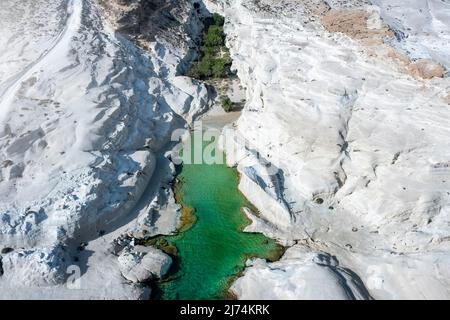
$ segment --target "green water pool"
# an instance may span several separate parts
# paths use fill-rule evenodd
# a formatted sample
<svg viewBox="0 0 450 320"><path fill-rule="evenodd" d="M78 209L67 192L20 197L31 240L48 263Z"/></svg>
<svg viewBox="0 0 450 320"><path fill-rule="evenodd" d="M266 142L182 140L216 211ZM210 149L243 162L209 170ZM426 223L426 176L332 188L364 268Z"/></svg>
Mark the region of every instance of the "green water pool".
<svg viewBox="0 0 450 320"><path fill-rule="evenodd" d="M238 175L237 170L222 164L209 165L205 164L184 164L178 176L180 184L177 190L179 200L183 206L194 209L195 223L189 228L174 236L163 237L171 244L177 247L177 255L174 268L170 276L159 284L159 299L220 299L229 298L228 289L233 279L244 269L246 260L250 257L257 257L272 260L278 259L283 248L272 240L261 234L246 233L242 231L249 222L243 213L242 208L250 205L238 189Z"/></svg>

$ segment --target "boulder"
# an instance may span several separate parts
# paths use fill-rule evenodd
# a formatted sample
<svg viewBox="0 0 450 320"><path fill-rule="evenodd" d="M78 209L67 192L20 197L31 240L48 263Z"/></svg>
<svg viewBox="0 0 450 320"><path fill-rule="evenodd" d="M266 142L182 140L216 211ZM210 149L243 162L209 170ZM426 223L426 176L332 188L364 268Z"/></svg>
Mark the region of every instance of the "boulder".
<svg viewBox="0 0 450 320"><path fill-rule="evenodd" d="M120 267L122 274L126 279L136 283L142 283L156 278L159 279L165 276L169 270L172 263L171 257L156 248L137 246L133 248L125 248L122 253L118 258Z"/></svg>

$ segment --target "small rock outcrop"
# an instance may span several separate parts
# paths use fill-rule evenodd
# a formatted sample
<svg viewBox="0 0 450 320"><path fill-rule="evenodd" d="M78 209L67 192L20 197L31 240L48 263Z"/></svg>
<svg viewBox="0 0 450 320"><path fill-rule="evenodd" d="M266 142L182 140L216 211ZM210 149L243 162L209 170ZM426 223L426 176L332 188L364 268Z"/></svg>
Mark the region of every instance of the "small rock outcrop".
<svg viewBox="0 0 450 320"><path fill-rule="evenodd" d="M137 246L131 249L129 248L124 249L118 259L122 275L128 280L137 283L144 283L150 280L163 278L169 270L172 263L171 257L164 253L162 251L152 247L147 247Z"/></svg>

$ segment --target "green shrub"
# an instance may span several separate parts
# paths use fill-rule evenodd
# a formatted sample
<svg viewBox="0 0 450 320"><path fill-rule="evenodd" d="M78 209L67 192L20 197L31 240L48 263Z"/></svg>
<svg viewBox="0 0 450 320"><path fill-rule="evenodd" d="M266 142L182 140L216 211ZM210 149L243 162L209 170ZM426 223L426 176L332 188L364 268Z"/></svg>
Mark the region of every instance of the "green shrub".
<svg viewBox="0 0 450 320"><path fill-rule="evenodd" d="M203 56L209 55L211 56L215 56L219 54L221 47L217 46L213 47L205 46L205 45L200 48L200 49Z"/></svg>
<svg viewBox="0 0 450 320"><path fill-rule="evenodd" d="M223 26L225 22L225 18L220 15L216 13L214 13L212 17L213 19L213 24L217 26Z"/></svg>
<svg viewBox="0 0 450 320"><path fill-rule="evenodd" d="M202 80L205 80L211 78L224 78L228 76L230 63L229 63L228 59L220 58L214 58L210 55L206 55L199 61L193 63L188 74L190 77Z"/></svg>
<svg viewBox="0 0 450 320"><path fill-rule="evenodd" d="M212 23L204 34L203 37L203 44L201 48L201 59L197 62L193 63L188 73L190 77L202 80L206 80L213 77L216 78L224 78L228 76L230 70L231 62L229 57L223 57L222 53L227 53L227 49L225 46L225 35L223 30L224 18L217 14L214 14L212 18Z"/></svg>
<svg viewBox="0 0 450 320"><path fill-rule="evenodd" d="M212 58L209 56L204 56L200 61L196 62L193 63L189 72L189 76L197 79L204 80L211 77L213 75L212 68Z"/></svg>
<svg viewBox="0 0 450 320"><path fill-rule="evenodd" d="M228 62L227 60L222 58L217 58L219 59L214 59L212 62L212 67L211 69L213 77L218 78L223 78L227 76L228 76Z"/></svg>
<svg viewBox="0 0 450 320"><path fill-rule="evenodd" d="M223 28L219 26L214 26L214 25L208 28L208 30L204 37L204 46L209 47L216 47L223 46L225 41L225 37L224 35Z"/></svg>
<svg viewBox="0 0 450 320"><path fill-rule="evenodd" d="M233 103L229 97L227 96L225 96L221 98L222 107L225 111L226 112L231 112L233 109Z"/></svg>

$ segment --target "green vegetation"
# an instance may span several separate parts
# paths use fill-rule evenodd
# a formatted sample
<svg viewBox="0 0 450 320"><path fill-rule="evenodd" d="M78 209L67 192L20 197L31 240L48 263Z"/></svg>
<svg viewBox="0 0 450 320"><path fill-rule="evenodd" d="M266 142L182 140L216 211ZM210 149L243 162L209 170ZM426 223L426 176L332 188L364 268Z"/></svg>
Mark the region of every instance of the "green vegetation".
<svg viewBox="0 0 450 320"><path fill-rule="evenodd" d="M233 105L234 105L230 98L227 96L225 96L221 98L221 100L222 108L227 112L231 112L233 109Z"/></svg>
<svg viewBox="0 0 450 320"><path fill-rule="evenodd" d="M220 46L223 46L225 42L225 38L222 26L212 25L211 25L208 30L204 37L203 42L204 47L215 49L214 48L220 49Z"/></svg>
<svg viewBox="0 0 450 320"><path fill-rule="evenodd" d="M213 21L213 24L219 26L223 26L225 22L225 21L224 17L216 13L214 13L212 17Z"/></svg>
<svg viewBox="0 0 450 320"><path fill-rule="evenodd" d="M213 16L205 21L206 31L203 35L202 44L200 48L200 55L199 60L193 63L188 73L188 76L201 80L211 80L224 79L230 76L231 61L227 47L225 45L225 35L223 27L225 21L223 17L215 13ZM227 95L221 98L221 103L223 108L226 112L230 112L233 110L234 104Z"/></svg>
<svg viewBox="0 0 450 320"><path fill-rule="evenodd" d="M200 59L192 64L190 71L188 72L188 76L201 80L207 80L213 78L218 79L227 77L230 73L231 61L228 51L225 45L225 36L223 28L224 22L224 18L218 14L214 14L212 18L207 21L207 27L203 37L200 55Z"/></svg>

